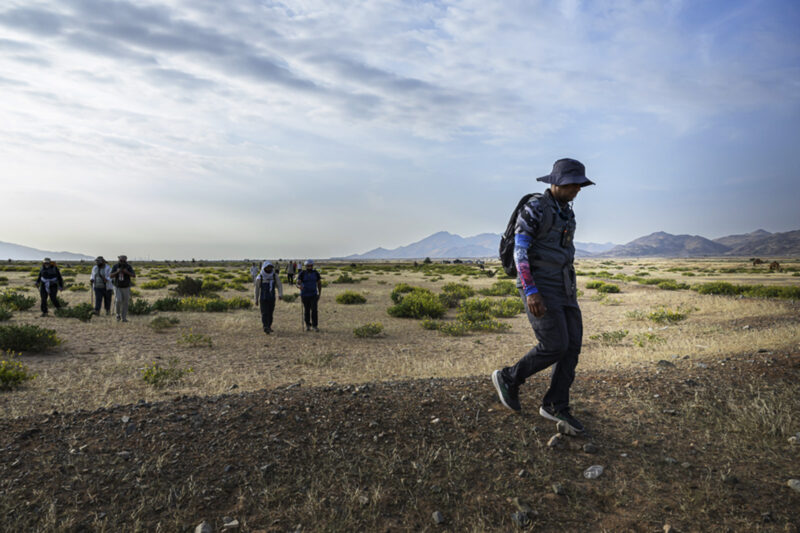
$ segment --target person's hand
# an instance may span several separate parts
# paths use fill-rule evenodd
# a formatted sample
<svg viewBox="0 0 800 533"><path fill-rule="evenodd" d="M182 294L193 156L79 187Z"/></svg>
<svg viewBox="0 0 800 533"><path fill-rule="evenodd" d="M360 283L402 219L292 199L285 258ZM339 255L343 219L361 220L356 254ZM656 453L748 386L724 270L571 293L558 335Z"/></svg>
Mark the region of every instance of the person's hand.
<svg viewBox="0 0 800 533"><path fill-rule="evenodd" d="M279 295L278 298L279 300L283 300L283 296Z"/></svg>
<svg viewBox="0 0 800 533"><path fill-rule="evenodd" d="M533 293L535 294L528 295L526 299L527 306L530 312L537 318L541 318L545 314L547 310L543 297L538 293Z"/></svg>

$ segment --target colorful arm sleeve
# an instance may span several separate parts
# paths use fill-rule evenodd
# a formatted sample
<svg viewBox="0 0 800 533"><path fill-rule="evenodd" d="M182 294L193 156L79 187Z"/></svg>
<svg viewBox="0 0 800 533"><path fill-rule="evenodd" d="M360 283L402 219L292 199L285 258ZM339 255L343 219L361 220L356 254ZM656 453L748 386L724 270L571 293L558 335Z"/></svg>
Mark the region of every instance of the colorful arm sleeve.
<svg viewBox="0 0 800 533"><path fill-rule="evenodd" d="M517 233L515 237L514 259L520 281L524 292L526 296L538 293L538 289L535 285L530 266L529 261L528 251L531 247L533 243L533 239L529 235Z"/></svg>

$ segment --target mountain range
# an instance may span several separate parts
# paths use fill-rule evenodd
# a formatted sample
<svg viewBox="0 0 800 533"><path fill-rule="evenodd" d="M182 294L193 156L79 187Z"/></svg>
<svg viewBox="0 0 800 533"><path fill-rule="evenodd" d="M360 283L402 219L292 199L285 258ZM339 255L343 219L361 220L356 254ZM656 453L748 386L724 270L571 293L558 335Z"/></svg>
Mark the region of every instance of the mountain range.
<svg viewBox="0 0 800 533"><path fill-rule="evenodd" d="M780 233L773 233L760 229L747 234L724 236L713 240L697 235L674 235L664 232L657 232L641 237L623 245L575 242L576 257L687 257L730 256L734 257L749 256L800 256L800 230ZM393 249L377 248L362 254L355 254L342 258L352 260L447 258L497 258L501 234L485 233L466 238L443 230L414 243Z"/></svg>
<svg viewBox="0 0 800 533"><path fill-rule="evenodd" d="M58 252L42 250L17 244L9 243L0 241L0 259L6 259L30 261L40 261L45 257L49 257L54 260L59 261L75 261L86 260L90 261L95 258L84 254L62 251Z"/></svg>

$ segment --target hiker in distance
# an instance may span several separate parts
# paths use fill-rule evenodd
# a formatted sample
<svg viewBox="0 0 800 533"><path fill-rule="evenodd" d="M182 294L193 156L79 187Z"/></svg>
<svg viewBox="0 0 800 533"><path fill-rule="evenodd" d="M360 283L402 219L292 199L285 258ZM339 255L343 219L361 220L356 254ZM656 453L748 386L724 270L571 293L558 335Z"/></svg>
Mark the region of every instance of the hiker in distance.
<svg viewBox="0 0 800 533"><path fill-rule="evenodd" d="M505 272L517 277L517 285L538 343L514 365L493 372L492 380L502 404L515 411L520 411L519 388L531 375L553 365L549 388L545 394L539 411L540 415L553 421L567 423L567 433L575 435L584 432L584 427L570 412L569 394L582 344L582 318L577 299L573 238L576 225L571 203L583 187L595 184L585 176L585 166L575 159L560 159L554 163L551 174L536 179L551 186L542 194L536 193L523 197L513 214L501 242L500 253Z"/></svg>
<svg viewBox="0 0 800 533"><path fill-rule="evenodd" d="M110 310L112 295L112 289L111 268L102 256L98 256L95 261L95 265L92 269L90 276L90 281L95 297L94 314L99 315L102 303L105 309L106 315L110 315Z"/></svg>
<svg viewBox="0 0 800 533"><path fill-rule="evenodd" d="M297 286L301 291L301 299L304 310L304 320L306 331L314 330L318 333L318 302L321 295L321 276L318 271L314 269L314 264L313 260L309 259L305 261L305 269L298 274Z"/></svg>
<svg viewBox="0 0 800 533"><path fill-rule="evenodd" d="M40 304L41 316L44 317L48 315L48 309L47 301L48 296L56 309L61 308L57 298L58 290L63 290L64 284L60 271L54 262L49 258L44 258L43 263L35 283L36 287L40 290L41 306Z"/></svg>
<svg viewBox="0 0 800 533"><path fill-rule="evenodd" d="M121 255L117 257L119 262L112 267L110 274L115 294L115 313L117 321L127 322L128 307L131 299L130 290L132 283L132 278L137 277L132 266L128 264L126 255Z"/></svg>
<svg viewBox="0 0 800 533"><path fill-rule="evenodd" d="M297 263L291 259L287 265L286 271L288 283L293 285L294 281L294 276L296 272L297 267Z"/></svg>
<svg viewBox="0 0 800 533"><path fill-rule="evenodd" d="M260 307L263 330L268 336L272 331L273 316L276 300L276 288L278 295L278 299L283 299L283 290L280 278L271 262L264 261L260 272L255 279L255 304Z"/></svg>

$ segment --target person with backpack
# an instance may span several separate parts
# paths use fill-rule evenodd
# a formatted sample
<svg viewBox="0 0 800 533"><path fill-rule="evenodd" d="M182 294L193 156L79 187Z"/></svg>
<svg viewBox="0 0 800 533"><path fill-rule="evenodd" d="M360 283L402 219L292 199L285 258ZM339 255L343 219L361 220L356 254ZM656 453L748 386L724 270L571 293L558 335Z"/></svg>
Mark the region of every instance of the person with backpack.
<svg viewBox="0 0 800 533"><path fill-rule="evenodd" d="M268 335L272 333L273 316L276 300L276 288L278 295L278 299L283 300L283 290L279 275L270 261L264 261L260 273L256 276L255 303L260 308L261 314L263 331Z"/></svg>
<svg viewBox="0 0 800 533"><path fill-rule="evenodd" d="M291 259L287 265L286 271L288 283L293 285L294 281L294 276L296 272L297 267L297 263Z"/></svg>
<svg viewBox="0 0 800 533"><path fill-rule="evenodd" d="M131 299L130 292L130 288L132 284L132 278L136 277L134 269L128 264L126 255L121 255L117 257L119 262L112 267L109 277L111 278L115 294L115 313L117 321L127 322L128 307Z"/></svg>
<svg viewBox="0 0 800 533"><path fill-rule="evenodd" d="M301 299L304 310L304 320L306 332L312 329L316 332L319 332L318 325L318 302L321 295L321 290L322 286L320 273L314 269L314 264L313 260L309 259L305 261L305 269L298 274L297 286L301 291Z"/></svg>
<svg viewBox="0 0 800 533"><path fill-rule="evenodd" d="M110 315L112 292L111 267L107 263L102 256L98 256L95 261L95 265L92 269L90 276L90 281L95 297L95 315L99 315L102 303L104 306L106 315Z"/></svg>
<svg viewBox="0 0 800 533"><path fill-rule="evenodd" d="M520 411L519 388L532 375L552 365L550 384L538 413L551 421L566 423L566 432L574 435L583 433L585 427L571 414L569 396L582 343L582 316L578 305L574 259L575 250L573 240L576 225L571 203L581 189L594 183L586 177L584 165L575 159L560 159L554 163L551 174L536 179L551 186L543 194L535 193L524 196L512 215L500 244L500 257L505 271L517 279L517 285L538 344L521 358L515 365L493 371L492 380L502 405L516 411Z"/></svg>
<svg viewBox="0 0 800 533"><path fill-rule="evenodd" d="M56 264L49 258L44 258L43 263L35 283L40 292L41 303L40 307L41 311L41 316L44 317L48 315L48 309L47 300L48 296L56 309L60 308L60 304L57 297L58 290L63 290L64 286L63 278Z"/></svg>

